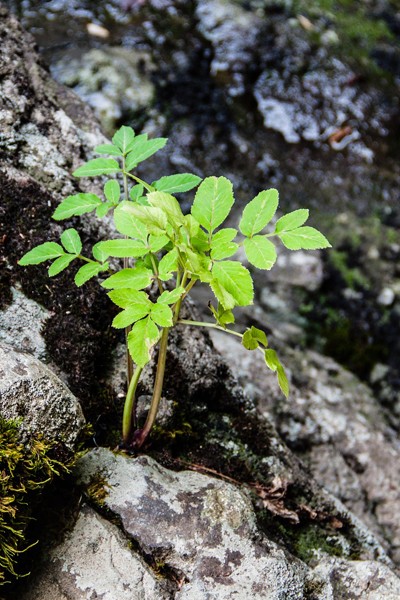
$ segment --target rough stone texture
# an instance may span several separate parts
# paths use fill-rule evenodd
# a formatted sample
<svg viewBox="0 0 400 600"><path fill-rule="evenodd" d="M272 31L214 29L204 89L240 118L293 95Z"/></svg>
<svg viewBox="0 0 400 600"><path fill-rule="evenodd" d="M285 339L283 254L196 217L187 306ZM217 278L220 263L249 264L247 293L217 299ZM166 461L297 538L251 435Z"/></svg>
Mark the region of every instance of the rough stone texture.
<svg viewBox="0 0 400 600"><path fill-rule="evenodd" d="M257 527L255 514L248 496L230 484L191 471L173 472L162 467L149 457L130 458L113 454L105 449L97 449L86 455L78 465L78 479L87 486L100 477L105 479L104 506L120 519L124 531L138 543L142 551L157 557L178 574L182 585L174 597L180 600L241 599L301 600L313 589L315 599L364 598L379 600L400 594L400 581L388 567L374 561L362 562L336 559L322 555L314 559L313 568L308 567L265 537Z"/></svg>
<svg viewBox="0 0 400 600"><path fill-rule="evenodd" d="M400 557L400 525L398 517L400 505L400 451L393 432L384 420L380 406L373 396L369 388L331 359L313 352L288 352L284 359L292 376L291 395L289 400L285 400L279 391L274 374L266 370L261 353L249 353L234 339L218 332L213 332L212 337L215 345L230 361L247 392L258 404L258 410L264 418L272 419L279 433L292 450L308 464L315 478L340 500L378 535L381 542L398 564Z"/></svg>
<svg viewBox="0 0 400 600"><path fill-rule="evenodd" d="M78 401L69 390L54 374L51 370L30 355L15 351L6 345L0 344L0 413L2 417L9 419L22 418L21 430L22 434L27 436L31 433L40 433L53 440L62 442L68 447L72 449L85 424L81 408Z"/></svg>
<svg viewBox="0 0 400 600"><path fill-rule="evenodd" d="M21 596L21 600L91 600L96 597L105 600L163 600L171 597L162 581L157 578L146 565L130 548L128 543L116 526L103 519L89 507L84 505L75 524L61 545L54 551L50 551L42 571L32 582L29 591Z"/></svg>

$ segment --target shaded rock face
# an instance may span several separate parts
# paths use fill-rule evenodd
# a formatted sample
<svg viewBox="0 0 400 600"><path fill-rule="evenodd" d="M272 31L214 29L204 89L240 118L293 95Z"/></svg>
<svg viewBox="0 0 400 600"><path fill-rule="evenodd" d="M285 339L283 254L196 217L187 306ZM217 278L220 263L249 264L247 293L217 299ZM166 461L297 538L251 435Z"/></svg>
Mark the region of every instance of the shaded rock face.
<svg viewBox="0 0 400 600"><path fill-rule="evenodd" d="M78 401L69 390L54 374L51 370L30 355L14 351L8 346L0 344L0 413L3 418L10 419L22 419L21 426L21 435L26 438L31 434L43 434L47 438L64 444L72 451L82 431L85 423L80 405Z"/></svg>

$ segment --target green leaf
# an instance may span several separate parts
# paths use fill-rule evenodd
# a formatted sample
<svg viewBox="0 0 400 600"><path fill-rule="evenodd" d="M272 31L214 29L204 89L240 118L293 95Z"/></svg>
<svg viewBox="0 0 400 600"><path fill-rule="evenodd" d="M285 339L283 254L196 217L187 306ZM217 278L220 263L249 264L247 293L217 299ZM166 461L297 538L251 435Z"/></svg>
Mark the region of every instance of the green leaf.
<svg viewBox="0 0 400 600"><path fill-rule="evenodd" d="M79 269L75 276L74 280L77 287L81 287L82 285L108 267L107 263L103 266L99 264L91 263L87 263Z"/></svg>
<svg viewBox="0 0 400 600"><path fill-rule="evenodd" d="M232 228L225 228L212 235L211 246L211 258L214 260L219 260L227 258L235 254L239 246L231 241L237 236L237 230Z"/></svg>
<svg viewBox="0 0 400 600"><path fill-rule="evenodd" d="M97 158L89 161L74 171L73 175L76 177L92 177L96 176L107 175L119 172L121 170L119 165L117 161L113 159Z"/></svg>
<svg viewBox="0 0 400 600"><path fill-rule="evenodd" d="M128 336L128 348L133 361L138 367L144 367L150 360L150 350L158 340L159 336L159 331L157 327L150 317L147 317L134 324L131 331Z"/></svg>
<svg viewBox="0 0 400 600"><path fill-rule="evenodd" d="M275 229L276 233L293 230L298 228L304 224L307 220L309 216L309 209L298 209L283 216L276 222Z"/></svg>
<svg viewBox="0 0 400 600"><path fill-rule="evenodd" d="M109 255L109 254L104 251L101 246L101 242L97 242L92 248L92 253L94 258L99 261L102 262L106 261Z"/></svg>
<svg viewBox="0 0 400 600"><path fill-rule="evenodd" d="M304 226L287 232L283 232L278 234L283 244L290 250L296 250L305 249L312 250L332 247L329 242L319 231L312 227Z"/></svg>
<svg viewBox="0 0 400 600"><path fill-rule="evenodd" d="M228 215L234 202L232 187L232 183L224 177L207 177L201 184L198 189L192 206L191 213L196 220L209 232L214 231L217 227L221 225Z"/></svg>
<svg viewBox="0 0 400 600"><path fill-rule="evenodd" d="M287 399L289 395L289 383L284 369L282 365L277 368L277 376L279 387Z"/></svg>
<svg viewBox="0 0 400 600"><path fill-rule="evenodd" d="M144 186L141 184L137 184L132 187L129 193L130 197L133 202L137 202L139 198L143 195L144 191Z"/></svg>
<svg viewBox="0 0 400 600"><path fill-rule="evenodd" d="M99 145L94 148L94 152L100 154L104 154L116 156L121 156L122 154L121 150L117 147L115 145L109 144L102 144L104 145Z"/></svg>
<svg viewBox="0 0 400 600"><path fill-rule="evenodd" d="M120 186L117 180L114 179L108 180L104 186L104 192L106 199L114 204L117 204L120 198L121 191L120 190Z"/></svg>
<svg viewBox="0 0 400 600"><path fill-rule="evenodd" d="M161 191L173 194L173 193L186 192L192 189L197 186L201 182L201 178L195 175L187 173L165 176L156 181L151 184L157 191Z"/></svg>
<svg viewBox="0 0 400 600"><path fill-rule="evenodd" d="M148 232L155 234L164 233L167 227L167 216L161 208L150 206L144 206L131 202L122 202L118 208L121 213L130 215L144 224Z"/></svg>
<svg viewBox="0 0 400 600"><path fill-rule="evenodd" d="M118 147L121 150L122 154L127 154L129 151L131 146L135 139L135 132L131 127L127 126L122 126L117 130L112 139L114 145Z"/></svg>
<svg viewBox="0 0 400 600"><path fill-rule="evenodd" d="M244 209L239 225L239 229L245 236L250 237L262 230L272 219L277 209L279 202L279 195L277 190L272 188L261 192L252 200L247 205Z"/></svg>
<svg viewBox="0 0 400 600"><path fill-rule="evenodd" d="M117 239L113 240L109 240L100 242L96 245L98 249L108 256L123 258L128 258L130 257L135 258L143 256L149 252L149 250L145 244L141 240L123 239Z"/></svg>
<svg viewBox="0 0 400 600"><path fill-rule="evenodd" d="M218 324L224 327L228 324L234 323L235 319L232 310L225 310L221 304L218 304L217 310L209 303L209 307L215 318Z"/></svg>
<svg viewBox="0 0 400 600"><path fill-rule="evenodd" d="M151 309L151 303L146 292L136 290L127 288L122 288L120 289L113 290L107 294L113 302L115 304L121 308L127 308L131 305L136 304L148 304Z"/></svg>
<svg viewBox="0 0 400 600"><path fill-rule="evenodd" d="M158 266L159 274L159 278L163 281L168 281L172 276L173 272L177 271L178 265L178 252L177 248L173 248L171 251L164 255L160 261Z"/></svg>
<svg viewBox="0 0 400 600"><path fill-rule="evenodd" d="M73 216L79 216L92 211L102 204L101 200L97 195L89 193L79 193L79 194L68 196L64 201L60 203L53 214L53 219L58 220L62 220L67 219Z"/></svg>
<svg viewBox="0 0 400 600"><path fill-rule="evenodd" d="M121 312L114 318L112 323L112 327L119 329L128 327L137 321L144 318L150 313L151 307L151 302L147 301L149 302L133 304Z"/></svg>
<svg viewBox="0 0 400 600"><path fill-rule="evenodd" d="M236 302L234 298L221 284L218 279L212 279L209 283L212 290L215 296L224 309L225 310L231 310L236 306Z"/></svg>
<svg viewBox="0 0 400 600"><path fill-rule="evenodd" d="M185 289L182 287L178 287L171 291L165 291L161 294L157 300L157 303L162 304L175 304L185 292Z"/></svg>
<svg viewBox="0 0 400 600"><path fill-rule="evenodd" d="M245 332L242 339L242 343L244 347L250 350L253 350L258 348L260 344L267 348L268 344L268 341L265 333L261 330L256 328L257 327L252 326Z"/></svg>
<svg viewBox="0 0 400 600"><path fill-rule="evenodd" d="M134 268L123 269L107 278L101 285L107 289L113 289L130 288L138 290L144 289L150 285L152 278L152 271L144 267L138 267Z"/></svg>
<svg viewBox="0 0 400 600"><path fill-rule="evenodd" d="M169 221L175 227L184 223L184 216L181 209L178 201L171 195L167 193L158 191L156 192L152 192L147 194L147 200L151 206L159 208L166 213Z"/></svg>
<svg viewBox="0 0 400 600"><path fill-rule="evenodd" d="M212 274L214 279L218 280L219 284L227 291L234 300L236 305L245 306L253 303L253 284L251 276L248 270L238 262L234 261L223 261L215 263L212 269ZM234 308L221 302L226 309Z"/></svg>
<svg viewBox="0 0 400 600"><path fill-rule="evenodd" d="M132 213L124 207L133 205L133 203L124 201L118 205L114 212L114 218L116 229L122 234L135 239L142 240L144 243L147 239L147 231L145 225Z"/></svg>
<svg viewBox="0 0 400 600"><path fill-rule="evenodd" d="M56 259L48 269L48 273L49 277L52 277L58 274L69 266L69 264L77 257L74 255L67 254L69 255L64 255Z"/></svg>
<svg viewBox="0 0 400 600"><path fill-rule="evenodd" d="M168 244L170 243L170 239L165 235L150 235L149 238L149 244L150 250L154 253L158 252Z"/></svg>
<svg viewBox="0 0 400 600"><path fill-rule="evenodd" d="M60 244L53 242L46 242L28 251L17 263L22 266L38 264L58 257L65 254L64 250Z"/></svg>
<svg viewBox="0 0 400 600"><path fill-rule="evenodd" d="M140 163L148 158L164 147L167 142L167 138L155 138L150 140L144 139L140 136L137 136L130 146L130 151L126 158L126 171L130 171Z"/></svg>
<svg viewBox="0 0 400 600"><path fill-rule="evenodd" d="M114 208L114 203L110 201L106 201L108 202L104 202L96 208L96 216L100 218L102 218L107 215L110 209Z"/></svg>
<svg viewBox="0 0 400 600"><path fill-rule="evenodd" d="M166 304L162 303L152 304L151 313L151 317L153 321L157 324L162 327L171 327L173 324L173 314L171 308Z"/></svg>
<svg viewBox="0 0 400 600"><path fill-rule="evenodd" d="M275 246L266 236L260 235L255 235L254 237L245 239L243 243L245 252L248 260L251 264L260 269L271 270L277 259L277 254Z"/></svg>
<svg viewBox="0 0 400 600"><path fill-rule="evenodd" d="M76 255L80 254L82 248L82 244L79 233L73 228L66 229L61 235L61 240L62 244L67 251Z"/></svg>

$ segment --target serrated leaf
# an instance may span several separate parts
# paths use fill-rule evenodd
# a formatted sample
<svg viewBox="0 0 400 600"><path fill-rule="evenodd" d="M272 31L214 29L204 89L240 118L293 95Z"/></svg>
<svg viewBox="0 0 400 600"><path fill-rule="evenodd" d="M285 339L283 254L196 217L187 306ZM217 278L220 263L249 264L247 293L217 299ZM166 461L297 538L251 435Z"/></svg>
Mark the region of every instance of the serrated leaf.
<svg viewBox="0 0 400 600"><path fill-rule="evenodd" d="M178 267L178 252L177 248L173 248L172 250L163 256L158 265L159 277L162 281L166 281L172 278L172 273L176 271Z"/></svg>
<svg viewBox="0 0 400 600"><path fill-rule="evenodd" d="M133 202L137 202L139 198L143 195L144 190L144 186L142 184L139 184L135 185L131 188L129 193L130 197Z"/></svg>
<svg viewBox="0 0 400 600"><path fill-rule="evenodd" d="M151 317L154 322L158 325L162 327L171 327L173 324L173 314L171 308L166 304L162 303L152 304L151 311Z"/></svg>
<svg viewBox="0 0 400 600"><path fill-rule="evenodd" d="M276 222L275 229L276 233L293 230L298 228L304 224L307 220L309 216L309 209L298 209L283 216Z"/></svg>
<svg viewBox="0 0 400 600"><path fill-rule="evenodd" d="M151 302L144 303L139 303L133 304L121 312L114 318L112 323L112 327L119 329L128 327L137 321L144 318L150 313L151 307Z"/></svg>
<svg viewBox="0 0 400 600"><path fill-rule="evenodd" d="M164 233L167 227L167 216L161 208L150 206L144 206L131 202L122 202L118 208L120 213L130 215L145 225L146 230L150 233L157 234Z"/></svg>
<svg viewBox="0 0 400 600"><path fill-rule="evenodd" d="M210 302L209 307L216 320L218 324L224 327L228 324L234 323L235 319L232 311L224 309L224 307L220 304L218 304L217 311Z"/></svg>
<svg viewBox="0 0 400 600"><path fill-rule="evenodd" d="M101 242L97 242L92 248L92 253L94 258L102 263L108 259L109 254L104 251L101 246Z"/></svg>
<svg viewBox="0 0 400 600"><path fill-rule="evenodd" d="M267 348L268 342L265 332L253 326L251 326L244 334L242 339L242 343L244 347L250 350L253 350L258 348L260 344Z"/></svg>
<svg viewBox="0 0 400 600"><path fill-rule="evenodd" d="M114 240L109 240L100 242L96 245L99 250L108 256L123 258L135 258L143 256L149 252L149 250L145 244L141 240L125 239L118 239Z"/></svg>
<svg viewBox="0 0 400 600"><path fill-rule="evenodd" d="M79 233L73 228L66 229L61 235L61 240L62 244L67 251L76 255L80 254L82 248L82 244Z"/></svg>
<svg viewBox="0 0 400 600"><path fill-rule="evenodd" d="M277 369L277 376L279 387L287 399L289 395L289 383L284 369L281 364Z"/></svg>
<svg viewBox="0 0 400 600"><path fill-rule="evenodd" d="M75 255L71 255L67 254L69 255L64 255L57 258L48 269L48 274L50 278L58 274L68 267L69 265L76 257Z"/></svg>
<svg viewBox="0 0 400 600"><path fill-rule="evenodd" d="M214 260L221 260L229 257L235 254L239 246L234 242L231 241L237 236L237 230L232 228L225 228L213 234L210 247L211 249L211 258Z"/></svg>
<svg viewBox="0 0 400 600"><path fill-rule="evenodd" d="M158 340L159 336L159 331L157 327L150 317L147 317L134 324L131 331L128 336L128 348L133 361L138 367L144 367L150 360L150 350Z"/></svg>
<svg viewBox="0 0 400 600"><path fill-rule="evenodd" d="M272 188L272 189L262 191L252 200L247 205L244 209L239 225L239 229L245 236L250 237L259 232L271 221L277 209L279 202L279 195L277 190Z"/></svg>
<svg viewBox="0 0 400 600"><path fill-rule="evenodd" d="M74 280L75 284L80 287L89 280L100 273L103 269L101 264L89 263L81 267L76 274Z"/></svg>
<svg viewBox="0 0 400 600"><path fill-rule="evenodd" d="M192 206L191 213L196 220L209 232L211 232L221 225L228 215L234 202L232 183L224 177L207 177L201 184L198 189Z"/></svg>
<svg viewBox="0 0 400 600"><path fill-rule="evenodd" d="M121 156L122 154L121 150L117 147L115 145L109 144L102 144L104 145L99 145L94 148L94 152L98 154L104 154L116 156Z"/></svg>
<svg viewBox="0 0 400 600"><path fill-rule="evenodd" d="M104 192L106 199L116 205L119 201L121 192L120 187L120 185L117 180L114 179L108 180L104 186Z"/></svg>
<svg viewBox="0 0 400 600"><path fill-rule="evenodd" d="M110 201L106 201L108 202L104 202L96 208L96 216L100 218L102 218L108 214L109 210L113 208L114 207L114 203Z"/></svg>
<svg viewBox="0 0 400 600"><path fill-rule="evenodd" d="M171 291L165 291L161 294L157 300L157 303L162 304L175 304L181 297L185 292L185 289L182 287L178 287Z"/></svg>
<svg viewBox="0 0 400 600"><path fill-rule="evenodd" d="M234 297L229 293L217 279L212 279L209 283L212 290L216 298L225 310L230 310L234 308L236 304Z"/></svg>
<svg viewBox="0 0 400 600"><path fill-rule="evenodd" d="M184 223L184 216L181 209L178 201L171 195L165 192L157 191L155 192L147 193L147 200L151 206L160 208L167 216L170 223L175 227Z"/></svg>
<svg viewBox="0 0 400 600"><path fill-rule="evenodd" d="M135 132L131 127L127 126L121 126L115 133L112 139L114 145L118 147L121 151L123 155L129 152L130 146L133 142L135 138Z"/></svg>
<svg viewBox="0 0 400 600"><path fill-rule="evenodd" d="M147 159L165 146L167 142L167 138L155 138L150 140L144 139L140 136L137 136L130 146L130 151L126 158L126 170L129 171L135 167L141 162Z"/></svg>
<svg viewBox="0 0 400 600"><path fill-rule="evenodd" d="M143 242L147 240L147 231L145 225L131 212L124 209L125 205L132 205L132 203L123 201L118 205L114 212L114 220L116 228L120 233L134 239L142 240Z"/></svg>
<svg viewBox="0 0 400 600"><path fill-rule="evenodd" d="M305 226L294 230L278 234L283 244L290 250L301 250L299 249L312 250L332 247L329 242L319 231L312 227Z"/></svg>
<svg viewBox="0 0 400 600"><path fill-rule="evenodd" d="M263 235L255 235L254 237L245 239L243 244L247 259L252 265L260 269L271 270L277 259L277 252L274 244Z"/></svg>
<svg viewBox="0 0 400 600"><path fill-rule="evenodd" d="M117 161L113 159L97 158L89 161L83 165L73 172L74 177L92 177L111 174L119 172L121 170L119 165Z"/></svg>
<svg viewBox="0 0 400 600"><path fill-rule="evenodd" d="M48 260L54 259L66 253L60 244L53 242L46 242L28 251L17 263L22 266L30 265L39 264Z"/></svg>
<svg viewBox="0 0 400 600"><path fill-rule="evenodd" d="M165 176L156 181L153 182L152 185L157 191L161 191L166 192L171 194L176 193L185 192L189 191L195 187L201 182L201 178L195 175L187 173Z"/></svg>
<svg viewBox="0 0 400 600"><path fill-rule="evenodd" d="M146 288L151 282L153 274L151 270L144 267L138 267L132 268L123 269L107 278L101 285L107 289L114 289L129 288L139 290Z"/></svg>
<svg viewBox="0 0 400 600"><path fill-rule="evenodd" d="M147 304L151 309L151 303L146 292L136 290L127 288L120 288L107 293L112 302L121 308L127 308L133 304Z"/></svg>
<svg viewBox="0 0 400 600"><path fill-rule="evenodd" d="M170 239L165 235L150 235L148 245L149 243L150 250L154 253L158 252L168 244L170 243Z"/></svg>
<svg viewBox="0 0 400 600"><path fill-rule="evenodd" d="M92 211L102 204L101 200L97 195L89 193L81 193L69 196L63 201L59 205L53 214L53 219L58 220L62 220L67 219L73 216L79 216Z"/></svg>
<svg viewBox="0 0 400 600"><path fill-rule="evenodd" d="M213 264L212 273L214 279L218 280L219 284L227 291L234 300L236 305L245 306L252 304L254 295L253 290L253 284L251 276L248 270L238 262L234 261L224 261ZM227 305L222 302L223 306L228 310L234 307Z"/></svg>

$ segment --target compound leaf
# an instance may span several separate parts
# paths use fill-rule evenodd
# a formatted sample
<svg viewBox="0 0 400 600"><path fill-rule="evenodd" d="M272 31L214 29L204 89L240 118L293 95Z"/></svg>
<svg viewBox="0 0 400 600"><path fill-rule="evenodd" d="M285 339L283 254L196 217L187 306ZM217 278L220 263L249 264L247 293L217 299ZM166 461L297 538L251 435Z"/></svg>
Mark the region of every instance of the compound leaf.
<svg viewBox="0 0 400 600"><path fill-rule="evenodd" d="M68 267L69 265L76 257L75 255L67 254L61 256L55 260L49 268L48 273L49 277L52 277L58 274Z"/></svg>
<svg viewBox="0 0 400 600"><path fill-rule="evenodd" d="M127 308L131 305L136 304L147 304L151 309L151 303L146 292L136 290L127 288L122 288L113 290L107 294L113 302L115 304L121 308Z"/></svg>
<svg viewBox="0 0 400 600"><path fill-rule="evenodd" d="M210 248L211 248L211 258L214 260L221 260L229 257L235 254L239 246L234 242L231 241L237 236L237 230L232 228L225 228L217 232L212 236Z"/></svg>
<svg viewBox="0 0 400 600"><path fill-rule="evenodd" d="M113 143L121 152L124 155L128 153L130 149L130 147L134 141L135 137L135 132L131 127L127 126L121 126L114 135L112 139Z"/></svg>
<svg viewBox="0 0 400 600"><path fill-rule="evenodd" d="M115 145L109 144L102 144L104 145L99 145L94 148L94 152L98 154L104 154L116 156L121 156L122 154L121 150L117 147Z"/></svg>
<svg viewBox="0 0 400 600"><path fill-rule="evenodd" d="M150 313L151 307L151 302L148 302L142 303L138 303L129 305L126 309L119 313L113 320L112 325L115 328L120 329L128 327L137 321L144 318Z"/></svg>
<svg viewBox="0 0 400 600"><path fill-rule="evenodd" d="M165 176L156 181L153 182L152 185L157 191L161 191L166 192L171 194L176 193L189 191L195 187L201 182L201 178L195 175L187 173Z"/></svg>
<svg viewBox="0 0 400 600"><path fill-rule="evenodd" d="M148 141L147 136L137 136L130 145L130 150L126 158L126 170L130 171L140 163L148 158L164 147L167 142L167 138L155 138Z"/></svg>
<svg viewBox="0 0 400 600"><path fill-rule="evenodd" d="M174 226L180 225L184 223L184 216L181 209L178 201L173 196L166 192L156 191L147 194L147 199L150 205L154 207L158 207L166 213L171 224Z"/></svg>
<svg viewBox="0 0 400 600"><path fill-rule="evenodd" d="M173 248L172 250L165 254L159 263L158 268L159 274L159 278L163 281L167 281L172 278L172 273L177 270L178 266L178 252L177 248Z"/></svg>
<svg viewBox="0 0 400 600"><path fill-rule="evenodd" d="M120 186L117 180L114 179L108 180L104 186L104 192L106 199L114 204L117 204L120 198L121 191L120 190Z"/></svg>
<svg viewBox="0 0 400 600"><path fill-rule="evenodd" d="M81 287L85 283L92 278L108 268L108 264L106 262L104 265L92 263L88 263L81 267L76 274L74 280L77 287Z"/></svg>
<svg viewBox="0 0 400 600"><path fill-rule="evenodd" d="M136 322L133 326L131 331L128 336L128 348L133 361L138 367L144 367L149 362L151 357L150 354L151 349L159 339L159 331L157 327L150 317L147 317Z"/></svg>
<svg viewBox="0 0 400 600"><path fill-rule="evenodd" d="M136 217L134 213L128 210L124 207L133 205L133 202L125 201L118 205L114 212L114 220L116 228L120 233L134 239L142 240L144 242L147 238L147 231L145 225Z"/></svg>
<svg viewBox="0 0 400 600"><path fill-rule="evenodd" d="M252 200L247 205L244 209L239 225L239 229L245 236L250 237L259 232L271 221L277 209L279 202L279 195L277 190L272 188L272 189L262 191Z"/></svg>
<svg viewBox="0 0 400 600"><path fill-rule="evenodd" d="M327 248L331 247L329 242L322 233L321 233L313 227L306 226L286 232L283 232L278 234L283 244L290 250L298 250L302 249L311 250Z"/></svg>
<svg viewBox="0 0 400 600"><path fill-rule="evenodd" d="M62 244L67 252L72 253L76 255L80 254L82 247L82 243L78 232L74 228L70 228L66 230L61 234L61 240Z"/></svg>
<svg viewBox="0 0 400 600"><path fill-rule="evenodd" d="M283 216L276 222L275 229L276 233L293 230L298 228L302 226L307 220L309 216L309 209L298 209Z"/></svg>
<svg viewBox="0 0 400 600"><path fill-rule="evenodd" d="M212 273L214 280L216 279L219 283L230 295L234 300L236 305L245 306L253 303L253 284L251 276L248 270L238 262L234 261L223 261L213 264ZM230 309L234 306L229 306L221 302L226 309Z"/></svg>
<svg viewBox="0 0 400 600"><path fill-rule="evenodd" d="M217 227L221 225L228 215L234 202L232 183L226 177L207 177L201 184L198 189L192 206L191 213L196 220L209 232L214 231Z"/></svg>
<svg viewBox="0 0 400 600"><path fill-rule="evenodd" d="M113 240L109 240L100 242L95 246L104 254L108 256L123 258L130 258L128 257L137 258L143 256L149 252L149 250L145 244L141 240L123 239L117 239Z"/></svg>
<svg viewBox="0 0 400 600"><path fill-rule="evenodd" d="M102 204L101 200L97 195L89 193L80 193L78 194L69 196L58 205L53 215L53 219L58 220L62 220L67 219L73 216L79 216L92 211Z"/></svg>
<svg viewBox="0 0 400 600"><path fill-rule="evenodd" d="M153 321L157 324L162 327L171 327L173 324L173 314L171 308L167 304L161 303L157 303L152 305L151 310L151 317Z"/></svg>
<svg viewBox="0 0 400 600"><path fill-rule="evenodd" d="M139 290L146 288L151 283L152 277L152 271L144 267L138 267L132 268L123 269L107 278L101 285L107 289L114 289L129 288Z"/></svg>
<svg viewBox="0 0 400 600"><path fill-rule="evenodd" d="M157 303L162 304L175 304L185 292L185 289L182 287L178 287L171 291L165 291L161 294L157 300Z"/></svg>
<svg viewBox="0 0 400 600"><path fill-rule="evenodd" d="M76 177L92 177L96 176L107 175L119 172L121 170L119 165L117 161L113 159L97 158L89 161L74 171L73 175Z"/></svg>
<svg viewBox="0 0 400 600"><path fill-rule="evenodd" d="M277 252L274 244L263 235L255 235L254 237L246 238L243 243L245 252L248 260L251 264L260 269L271 270L277 259Z"/></svg>
<svg viewBox="0 0 400 600"><path fill-rule="evenodd" d="M22 266L29 265L39 264L48 260L54 259L66 253L60 244L53 242L46 242L28 251L17 263Z"/></svg>

